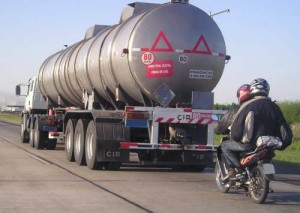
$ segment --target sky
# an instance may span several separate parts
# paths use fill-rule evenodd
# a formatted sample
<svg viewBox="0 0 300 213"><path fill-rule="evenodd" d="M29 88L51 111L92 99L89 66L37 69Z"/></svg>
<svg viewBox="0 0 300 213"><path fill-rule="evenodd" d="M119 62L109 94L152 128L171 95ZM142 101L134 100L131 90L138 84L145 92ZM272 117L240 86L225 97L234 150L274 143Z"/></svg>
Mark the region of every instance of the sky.
<svg viewBox="0 0 300 213"><path fill-rule="evenodd" d="M198 0L190 0L190 3L209 13L214 13L225 10L230 8L230 13L225 13L215 16L214 20L218 25L225 39L227 54L231 56L231 60L226 65L220 81L214 90L215 103L228 104L236 102L236 91L239 86L245 83L250 83L254 79L260 77L267 79L271 86L270 95L274 101L300 101L300 61L299 57L300 49L300 0L294 0ZM11 104L22 104L23 99L14 95L16 84L25 83L33 76L37 75L39 69L44 60L52 54L64 48L65 44L71 45L83 38L86 30L96 24L112 25L119 22L121 11L126 4L135 2L128 0L10 0L0 0L0 106ZM144 2L159 3L165 3L169 0L139 0Z"/></svg>

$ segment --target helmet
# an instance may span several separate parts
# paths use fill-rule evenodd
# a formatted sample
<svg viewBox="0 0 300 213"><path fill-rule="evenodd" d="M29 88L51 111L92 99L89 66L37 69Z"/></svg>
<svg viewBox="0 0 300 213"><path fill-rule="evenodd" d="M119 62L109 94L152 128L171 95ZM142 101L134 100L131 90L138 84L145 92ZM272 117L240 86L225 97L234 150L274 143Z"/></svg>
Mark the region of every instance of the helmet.
<svg viewBox="0 0 300 213"><path fill-rule="evenodd" d="M237 96L239 103L241 103L249 99L250 95L250 85L248 84L244 84L238 88L237 92Z"/></svg>
<svg viewBox="0 0 300 213"><path fill-rule="evenodd" d="M262 78L258 78L254 80L251 84L250 88L250 92L251 96L257 96L259 95L264 96L268 96L269 94L270 87L268 82L264 79Z"/></svg>

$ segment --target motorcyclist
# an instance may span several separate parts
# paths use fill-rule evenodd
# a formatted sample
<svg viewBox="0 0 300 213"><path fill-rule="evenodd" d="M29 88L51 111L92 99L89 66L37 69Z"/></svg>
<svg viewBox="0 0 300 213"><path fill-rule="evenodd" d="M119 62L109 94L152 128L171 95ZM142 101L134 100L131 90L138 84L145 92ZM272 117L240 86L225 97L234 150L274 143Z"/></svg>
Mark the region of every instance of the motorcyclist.
<svg viewBox="0 0 300 213"><path fill-rule="evenodd" d="M281 130L280 129L283 123L286 123L285 119L279 107L268 97L270 88L269 83L265 79L257 78L250 85L250 95L251 99L244 103L237 113L231 125L231 139L223 142L222 141L221 148L229 167L228 177L232 178L236 176L236 173L240 173L243 171L240 164L238 154L242 152L255 149L256 140L261 136L273 136L280 137ZM245 140L245 131L247 136Z"/></svg>

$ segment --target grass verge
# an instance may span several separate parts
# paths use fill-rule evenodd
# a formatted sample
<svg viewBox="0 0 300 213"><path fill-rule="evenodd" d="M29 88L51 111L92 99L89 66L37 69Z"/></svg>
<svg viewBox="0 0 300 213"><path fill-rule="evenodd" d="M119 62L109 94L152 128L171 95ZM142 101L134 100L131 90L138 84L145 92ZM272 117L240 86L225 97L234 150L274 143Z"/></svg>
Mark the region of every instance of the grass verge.
<svg viewBox="0 0 300 213"><path fill-rule="evenodd" d="M0 113L0 121L12 122L13 123L20 124L21 122L21 116L18 114L12 114Z"/></svg>

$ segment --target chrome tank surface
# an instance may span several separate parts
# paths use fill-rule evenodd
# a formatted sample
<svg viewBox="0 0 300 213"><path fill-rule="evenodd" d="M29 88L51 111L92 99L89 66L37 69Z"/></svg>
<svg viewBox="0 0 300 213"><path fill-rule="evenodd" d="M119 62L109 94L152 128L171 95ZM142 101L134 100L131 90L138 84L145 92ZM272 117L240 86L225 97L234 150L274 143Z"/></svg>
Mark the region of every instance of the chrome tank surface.
<svg viewBox="0 0 300 213"><path fill-rule="evenodd" d="M226 51L225 43L221 31L210 16L198 8L189 4L173 3L167 3L153 6L148 10L130 16L119 24L101 29L95 34L49 57L42 65L39 74L39 82L43 95L56 104L61 97L70 106L82 106L82 95L84 90L90 95L94 89L103 99L109 101L108 94L115 94L117 88L121 88L126 94L136 101L142 103L142 93L155 102L154 92L162 85L167 85L175 94L174 102L190 102L192 91L199 91L208 92L213 90L218 83L224 70Z"/></svg>

